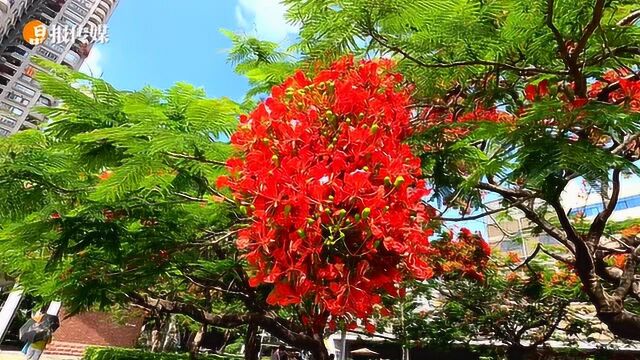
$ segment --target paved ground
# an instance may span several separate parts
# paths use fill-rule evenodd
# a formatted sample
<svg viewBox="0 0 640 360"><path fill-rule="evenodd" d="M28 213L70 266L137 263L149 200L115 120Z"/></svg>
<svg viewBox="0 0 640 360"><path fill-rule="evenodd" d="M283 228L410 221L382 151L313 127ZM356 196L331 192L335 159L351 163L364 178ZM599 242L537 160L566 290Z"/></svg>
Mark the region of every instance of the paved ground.
<svg viewBox="0 0 640 360"><path fill-rule="evenodd" d="M24 356L21 352L17 351L0 351L0 360L24 360ZM69 356L65 356L43 355L39 360L77 360L80 358Z"/></svg>

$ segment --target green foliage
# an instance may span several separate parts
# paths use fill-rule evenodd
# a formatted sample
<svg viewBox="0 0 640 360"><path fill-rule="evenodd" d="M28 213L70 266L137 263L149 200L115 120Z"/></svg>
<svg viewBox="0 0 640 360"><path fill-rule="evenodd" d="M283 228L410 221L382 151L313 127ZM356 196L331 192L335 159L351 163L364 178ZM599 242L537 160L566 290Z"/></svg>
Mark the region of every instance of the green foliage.
<svg viewBox="0 0 640 360"><path fill-rule="evenodd" d="M228 99L207 99L203 90L180 83L165 91L149 88L134 92L118 91L105 82L54 64L43 63L52 73L39 73L38 78L45 92L63 101L59 107L39 109L51 120L42 131L28 130L0 140L0 251L3 255L0 266L4 272L16 278L23 287L48 299L61 299L72 313L95 306L104 307L125 302L129 293L151 290L162 295L185 292L190 287L184 275L200 269L221 282L236 277L233 267L239 266L232 240L217 244L212 242L216 233L228 231L235 217L233 210L213 186L218 175L224 173L224 164L232 149L225 141L235 128L239 106ZM194 303L203 302L202 293L189 294ZM214 247L231 258L223 259L215 255ZM235 306L232 300L219 311Z"/></svg>
<svg viewBox="0 0 640 360"><path fill-rule="evenodd" d="M154 353L136 349L116 348L105 348L91 347L86 349L82 360L183 360L190 359L189 354L183 353ZM223 360L240 359L240 356L236 357L229 355L199 355L197 359Z"/></svg>
<svg viewBox="0 0 640 360"><path fill-rule="evenodd" d="M248 109L254 106L253 98L258 95L263 95L269 93L272 87L283 82L289 76L295 71L299 64L296 63L293 55L289 53L281 51L276 43L266 41L262 41L255 38L236 34L227 30L222 30L222 33L230 39L233 47L229 50L228 61L234 65L237 73L246 77L249 82L250 88L247 93L245 101L245 108Z"/></svg>
<svg viewBox="0 0 640 360"><path fill-rule="evenodd" d="M436 189L435 195L444 200L462 189L466 200L479 208L482 199L473 188L477 182L493 176L509 185L524 182L532 189L549 188L556 192L561 184L553 183L559 173L606 182L609 169L616 168L639 172L633 163L584 141L574 142L576 120L580 115L580 128L597 127L619 143L625 135L640 131L640 116L621 108L601 103L592 103L578 111L567 111L565 101L560 101L570 76L559 54L559 46L551 28L547 24L549 2L553 5L552 24L567 42L577 41L592 18L595 1L561 0L552 1L536 0L523 1L505 0L478 1L458 0L377 1L361 0L332 0L314 1L288 0L288 19L301 26L301 41L295 46L306 63L333 58L349 53L363 57L390 56L397 60L399 69L415 89L415 100L426 108L433 104L469 112L479 105L500 107L515 115L523 106L522 88L527 84L536 84L545 78L552 86L552 100L537 103L512 126L491 122L477 124L471 136L435 151L423 152L424 146L432 146L442 126L418 133L413 144L422 155L423 164ZM640 26L617 26L618 21L635 9L633 0L606 1L600 24L586 43L581 68L586 77L599 77L606 69L635 66L640 62L636 51L624 47L640 43ZM544 120L552 117L558 122L558 131L550 131ZM465 124L444 124L448 128L454 127L469 128ZM456 90L459 95L454 106L452 102ZM607 52L620 47L613 57Z"/></svg>

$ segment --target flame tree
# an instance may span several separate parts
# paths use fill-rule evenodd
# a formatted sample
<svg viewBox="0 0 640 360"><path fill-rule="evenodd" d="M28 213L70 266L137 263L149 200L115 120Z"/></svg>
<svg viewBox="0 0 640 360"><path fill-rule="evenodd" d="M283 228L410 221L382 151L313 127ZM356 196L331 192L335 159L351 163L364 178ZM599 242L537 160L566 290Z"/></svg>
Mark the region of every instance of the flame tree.
<svg viewBox="0 0 640 360"><path fill-rule="evenodd" d="M563 252L548 252L574 269L584 288L585 293L597 309L597 315L617 336L640 340L640 315L634 309L640 297L636 271L640 244L636 236L613 239L606 235L607 223L619 201L624 174L637 173L640 127L638 105L640 85L637 70L639 55L640 28L636 24L640 16L637 2L621 0L606 1L544 0L522 1L505 0L477 1L438 0L434 1L305 1L289 0L289 19L301 26L301 39L296 48L311 59L333 57L347 52L368 56L378 54L397 59L399 71L416 87L413 93L416 106L412 122L416 133L412 143L423 161L423 167L436 196L449 207L459 209L463 216L447 217L440 214L433 217L451 221L476 220L511 208L526 216L536 233L544 233L565 247ZM603 206L586 228L577 228L569 220L570 209L561 197L568 184L581 178L601 193ZM610 267L605 260L614 254L622 254L626 260L624 269ZM485 209L482 198L489 195L503 200L499 209Z"/></svg>

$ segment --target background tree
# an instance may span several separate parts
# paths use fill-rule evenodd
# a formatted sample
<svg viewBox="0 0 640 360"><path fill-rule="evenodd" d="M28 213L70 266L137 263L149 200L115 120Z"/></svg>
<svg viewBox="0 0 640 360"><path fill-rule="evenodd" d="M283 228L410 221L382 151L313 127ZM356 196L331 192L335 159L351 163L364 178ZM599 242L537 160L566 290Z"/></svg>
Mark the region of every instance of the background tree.
<svg viewBox="0 0 640 360"><path fill-rule="evenodd" d="M520 210L537 228L563 245L567 254L555 254L557 258L573 267L584 286L584 291L597 310L597 315L617 336L640 339L640 315L631 309L638 299L636 276L639 244L636 237L626 237L610 246L601 246L609 240L603 233L619 198L622 173L637 173L639 122L639 84L636 70L639 57L640 28L634 25L640 16L635 1L513 0L474 1L439 0L435 1L310 1L288 0L290 20L301 26L301 41L296 47L308 61L353 52L362 56L391 56L398 61L400 70L415 87L413 95L416 104L413 123L418 131L414 143L439 200L448 207L460 209L462 213L480 209L476 215L442 219L452 221L475 219L509 208ZM569 181L580 178L602 191L604 208L583 232L568 220L569 209L563 207L562 194ZM619 271L607 266L605 259L613 253L626 254L626 267ZM496 210L484 209L483 199L487 194L502 199L502 207Z"/></svg>
<svg viewBox="0 0 640 360"><path fill-rule="evenodd" d="M571 336L579 333L583 338L594 332L590 325L570 316L568 308L572 301L581 300L582 293L578 278L568 269L549 265L549 258L533 260L525 263L512 254L510 259L494 255L492 263L485 272L486 277L483 282L454 275L414 286L412 296L418 300L406 307L404 335L412 346L447 349L455 345L464 346L473 341L484 340L499 343L508 359L521 359L536 353L548 340L557 339L569 343L579 338ZM430 309L420 311L420 307L424 307L424 299L429 299ZM560 330L564 331L564 337L555 336ZM397 325L396 332L403 331ZM550 263L554 264L555 260L551 259Z"/></svg>

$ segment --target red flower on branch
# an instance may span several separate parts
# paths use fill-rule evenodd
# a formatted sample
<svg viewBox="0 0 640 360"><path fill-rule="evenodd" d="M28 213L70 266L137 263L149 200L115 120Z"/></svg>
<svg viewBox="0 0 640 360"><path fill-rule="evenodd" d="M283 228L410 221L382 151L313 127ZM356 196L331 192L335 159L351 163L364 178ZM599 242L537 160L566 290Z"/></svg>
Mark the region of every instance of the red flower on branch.
<svg viewBox="0 0 640 360"><path fill-rule="evenodd" d="M435 272L447 278L462 276L480 281L484 280L484 273L487 267L491 253L491 249L487 242L478 234L475 234L463 227L456 238L451 234L445 234L442 239L432 242L432 262Z"/></svg>
<svg viewBox="0 0 640 360"><path fill-rule="evenodd" d="M427 240L432 233L428 225L433 210L421 201L429 192L421 176L420 161L403 142L410 133L409 91L399 74L393 72L393 64L390 60L359 61L347 56L311 78L300 71L272 90L272 94L249 115L240 117L240 128L230 139L241 155L228 161L229 177L218 178L217 185L229 187L250 218L250 226L239 233L237 245L243 252L252 272L251 285L271 284L273 288L266 301L273 305L303 305L309 317L315 319L313 327L321 328L337 319L369 318L381 305L382 295L399 296L404 292L399 286L405 278L427 279L434 275L430 259L434 252Z"/></svg>

